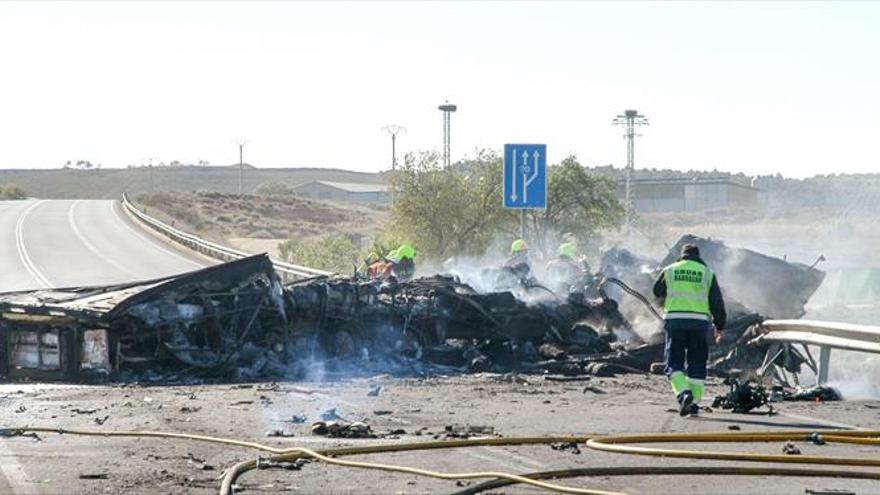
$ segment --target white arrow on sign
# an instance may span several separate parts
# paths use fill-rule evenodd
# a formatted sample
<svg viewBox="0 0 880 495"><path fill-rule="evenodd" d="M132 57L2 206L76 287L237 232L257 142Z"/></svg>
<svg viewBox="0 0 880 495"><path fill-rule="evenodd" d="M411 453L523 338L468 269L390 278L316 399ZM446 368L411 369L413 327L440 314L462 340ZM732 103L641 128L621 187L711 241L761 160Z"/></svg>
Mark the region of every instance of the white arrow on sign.
<svg viewBox="0 0 880 495"><path fill-rule="evenodd" d="M527 204L528 202L527 174L528 166L528 153L525 149L522 154L523 162L523 172L522 176L523 194L523 204Z"/></svg>
<svg viewBox="0 0 880 495"><path fill-rule="evenodd" d="M515 203L518 197L517 195L516 178L516 150L514 147L512 155L512 168L511 172L512 188L511 201Z"/></svg>

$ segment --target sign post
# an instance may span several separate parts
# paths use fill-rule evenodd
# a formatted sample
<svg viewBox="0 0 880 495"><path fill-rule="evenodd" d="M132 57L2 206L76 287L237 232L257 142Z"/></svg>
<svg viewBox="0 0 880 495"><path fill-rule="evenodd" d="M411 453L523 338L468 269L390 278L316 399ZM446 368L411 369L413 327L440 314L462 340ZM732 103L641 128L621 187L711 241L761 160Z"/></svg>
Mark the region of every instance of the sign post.
<svg viewBox="0 0 880 495"><path fill-rule="evenodd" d="M521 210L520 237L525 238L526 222L526 212L530 209L546 209L547 193L546 144L504 144L504 177L503 204L504 208Z"/></svg>

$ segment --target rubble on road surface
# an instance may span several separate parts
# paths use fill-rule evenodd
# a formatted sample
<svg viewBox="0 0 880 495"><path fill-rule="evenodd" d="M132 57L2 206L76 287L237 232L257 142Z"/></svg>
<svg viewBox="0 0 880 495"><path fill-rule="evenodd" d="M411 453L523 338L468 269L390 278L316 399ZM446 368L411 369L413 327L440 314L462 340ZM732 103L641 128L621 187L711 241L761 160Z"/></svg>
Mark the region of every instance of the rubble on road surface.
<svg viewBox="0 0 880 495"><path fill-rule="evenodd" d="M774 413L772 402L789 401L797 401L820 402L844 400L842 396L838 390L832 387L820 385L805 388L801 387L793 388L775 384L769 392L764 385L750 380L742 381L732 376L726 378L723 383L729 387L728 394L717 396L713 399L712 407L730 410L735 413L748 413L755 409L766 406L770 416Z"/></svg>
<svg viewBox="0 0 880 495"><path fill-rule="evenodd" d="M580 455L581 451L578 446L577 442L571 441L573 442L559 442L550 444L551 449L558 451L567 451L575 455Z"/></svg>
<svg viewBox="0 0 880 495"><path fill-rule="evenodd" d="M479 425L467 425L456 424L452 425L445 425L444 432L446 438L466 439L476 436L490 436L495 435L495 428L491 426Z"/></svg>
<svg viewBox="0 0 880 495"><path fill-rule="evenodd" d="M770 396L764 387L748 381L742 383L734 377L729 377L724 380L724 384L729 386L728 394L717 396L713 400L711 408L730 410L735 413L748 413L755 409L766 406L768 409L767 415L772 415L774 411L770 401Z"/></svg>
<svg viewBox="0 0 880 495"><path fill-rule="evenodd" d="M312 434L322 436L326 436L332 438L377 438L377 434L374 434L370 426L362 422L356 422L350 423L343 421L319 421L312 424L311 429Z"/></svg>
<svg viewBox="0 0 880 495"><path fill-rule="evenodd" d="M522 290L480 292L452 276L437 275L404 282L319 277L283 285L267 256L259 255L159 280L106 287L51 289L0 294L0 350L0 374L14 378L47 376L72 379L112 376L117 379L162 382L212 378L236 380L377 372L421 376L438 373L497 372L543 373L566 377L612 376L618 373L647 373L663 356L662 327L651 304L651 284L664 263L615 248L603 256L601 272L584 277L585 284L564 297L521 298ZM824 275L819 270L704 239L683 237L669 253L669 260L684 241L697 244L726 289L730 323L721 346L712 347L712 370L723 375L758 368L768 349L750 344L749 328L767 318L797 317ZM773 361L791 370L810 361L789 345ZM373 386L367 396L378 396L382 387Z"/></svg>

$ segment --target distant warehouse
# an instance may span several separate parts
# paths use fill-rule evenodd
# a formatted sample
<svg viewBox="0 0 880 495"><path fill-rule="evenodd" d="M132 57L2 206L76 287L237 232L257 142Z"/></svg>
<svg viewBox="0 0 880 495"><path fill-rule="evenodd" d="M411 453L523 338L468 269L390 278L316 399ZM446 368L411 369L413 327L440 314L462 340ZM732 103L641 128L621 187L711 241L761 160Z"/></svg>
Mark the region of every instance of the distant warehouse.
<svg viewBox="0 0 880 495"><path fill-rule="evenodd" d="M299 185L292 189L295 195L305 198L326 201L349 202L383 205L390 204L388 185L377 184L333 182L317 180Z"/></svg>
<svg viewBox="0 0 880 495"><path fill-rule="evenodd" d="M749 178L742 176L718 176L714 177L677 177L673 178L651 177L639 177L632 179L634 209L641 212L674 212L746 207L755 207L758 203L758 190L752 184ZM618 179L618 196L622 201L625 196L625 183L623 179Z"/></svg>

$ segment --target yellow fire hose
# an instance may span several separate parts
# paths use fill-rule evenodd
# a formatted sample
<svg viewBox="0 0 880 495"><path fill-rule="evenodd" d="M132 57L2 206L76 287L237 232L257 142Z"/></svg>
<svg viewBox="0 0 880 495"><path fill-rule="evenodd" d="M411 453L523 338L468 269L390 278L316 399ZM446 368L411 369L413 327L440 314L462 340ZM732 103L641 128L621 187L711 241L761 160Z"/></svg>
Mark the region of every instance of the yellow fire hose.
<svg viewBox="0 0 880 495"><path fill-rule="evenodd" d="M144 437L180 439L210 442L255 449L275 454L266 460L273 461L287 461L304 458L311 458L331 464L404 473L443 479L460 479L494 478L494 480L472 488L461 493L478 493L472 489L488 485L501 486L517 483L523 483L547 490L565 493L611 495L615 492L577 488L542 482L539 478L558 478L591 475L714 474L835 477L864 479L880 479L880 471L870 471L795 469L776 467L715 467L711 466L586 468L519 475L500 472L447 473L395 465L341 460L335 457L352 455L481 446L544 444L556 442L586 442L587 447L606 452L691 459L781 463L822 464L836 466L859 466L880 467L880 459L842 457L764 454L748 452L730 452L683 450L647 447L635 447L630 444L661 443L694 443L808 441L815 430L749 432L732 432L595 436L521 437L454 440L335 448L318 451L302 448L283 449L256 443L218 437L180 433L149 431L108 431L35 427L0 429L4 435L27 433L55 433L97 436ZM880 431L857 431L830 430L820 433L824 442L869 445L880 445ZM232 493L232 485L239 475L258 466L257 459L239 463L224 472L220 494L227 495Z"/></svg>
<svg viewBox="0 0 880 495"><path fill-rule="evenodd" d="M872 471L862 471L819 469L743 466L625 466L623 467L598 467L574 468L530 473L521 475L531 479L556 479L577 477L638 476L682 475L697 476L714 475L755 476L821 477L830 478L840 478L870 480L880 480L880 472ZM492 490L515 484L516 482L503 479L496 479L473 485L450 495L474 495L485 491Z"/></svg>
<svg viewBox="0 0 880 495"><path fill-rule="evenodd" d="M798 441L809 440L809 436L818 432L801 430L788 432L733 432L711 433L622 435L590 438L585 444L592 449L609 452L651 456L711 460L835 465L880 467L880 459L751 453L683 450L648 447L636 447L627 444L648 443L685 443ZM880 444L880 439L870 437L880 436L879 431L850 431L832 430L821 436L825 442Z"/></svg>

